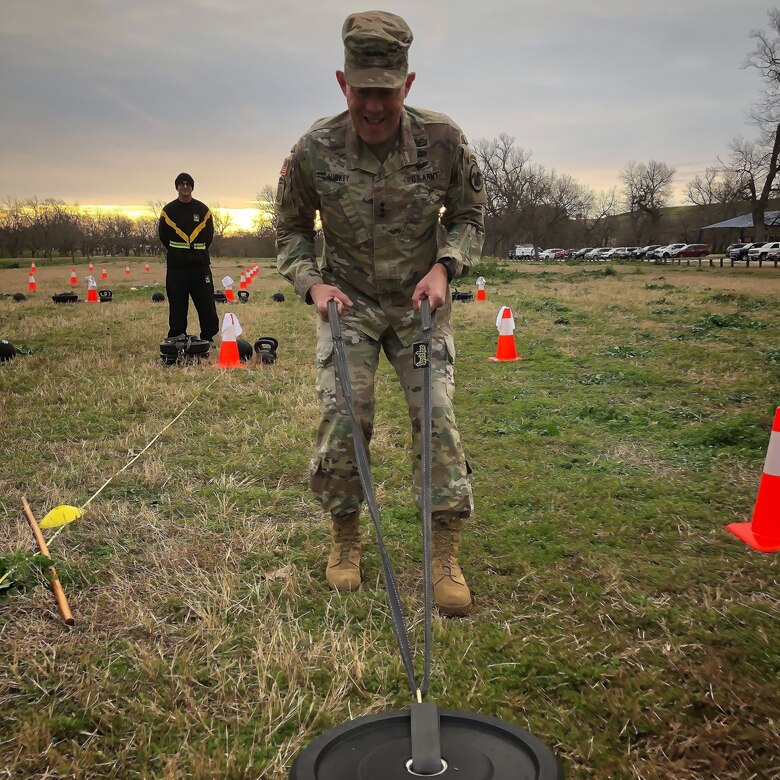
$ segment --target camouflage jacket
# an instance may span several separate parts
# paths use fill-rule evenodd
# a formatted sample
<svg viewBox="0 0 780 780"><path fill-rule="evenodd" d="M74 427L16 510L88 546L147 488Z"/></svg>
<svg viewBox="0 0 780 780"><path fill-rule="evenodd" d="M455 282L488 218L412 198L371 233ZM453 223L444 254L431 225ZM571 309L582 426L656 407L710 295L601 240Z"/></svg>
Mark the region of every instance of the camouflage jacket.
<svg viewBox="0 0 780 780"><path fill-rule="evenodd" d="M308 291L312 284L324 282L339 287L352 299L355 308L344 311L344 320L376 339L390 326L406 346L419 335L419 319L410 300L416 285L440 258L453 258L456 278L467 274L480 254L484 236L483 209L485 202L484 184L474 155L460 129L445 115L405 106L398 141L382 165L358 137L347 112L317 122L299 141L283 164L276 197L279 220L277 235L278 270L309 304ZM315 212L319 212L324 236L324 255L318 260L315 254ZM449 332L450 295L446 304L437 311L437 328Z"/></svg>

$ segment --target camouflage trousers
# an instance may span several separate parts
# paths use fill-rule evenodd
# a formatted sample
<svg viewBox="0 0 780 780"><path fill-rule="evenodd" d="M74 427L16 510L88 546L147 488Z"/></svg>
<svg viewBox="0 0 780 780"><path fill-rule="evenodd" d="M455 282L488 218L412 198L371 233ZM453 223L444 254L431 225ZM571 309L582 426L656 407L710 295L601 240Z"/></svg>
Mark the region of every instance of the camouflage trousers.
<svg viewBox="0 0 780 780"><path fill-rule="evenodd" d="M312 489L325 510L337 516L347 515L359 509L363 496L354 450L351 422L343 397L337 389L333 343L328 323L319 322L317 348L317 392L322 404L323 412L317 435L317 450L311 464L310 479ZM422 505L421 430L424 371L412 366L412 346L405 347L391 329L377 340L342 322L343 343L350 376L353 402L367 448L370 443L374 426L374 379L382 349L395 370L404 393L412 426L413 446L413 493L419 510ZM451 335L434 332L431 351L432 405L432 514L441 518L453 516L468 517L473 510L473 498L460 436L456 426L452 403L454 390L454 342Z"/></svg>

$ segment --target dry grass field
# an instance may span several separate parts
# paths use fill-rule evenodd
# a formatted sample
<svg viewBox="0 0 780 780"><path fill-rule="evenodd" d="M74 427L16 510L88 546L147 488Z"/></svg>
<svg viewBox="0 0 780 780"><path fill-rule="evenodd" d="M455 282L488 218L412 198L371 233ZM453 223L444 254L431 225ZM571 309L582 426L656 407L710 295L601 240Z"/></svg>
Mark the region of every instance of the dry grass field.
<svg viewBox="0 0 780 780"><path fill-rule="evenodd" d="M329 592L323 578L328 529L307 488L307 471L318 412L314 389L314 315L263 259L247 304L233 305L250 342L266 334L280 339L278 363L228 371L208 365L162 367L157 348L167 329L167 304L151 303L152 284L165 282L162 264L131 261L131 278L119 258L109 263L111 304L53 304L50 295L70 289L67 262L37 269L38 292L18 304L9 295L27 289L28 260L0 272L0 336L32 351L0 366L2 457L0 464L0 574L15 569L0 591L0 778L286 778L296 753L321 732L355 716L409 706L405 677L392 631L375 543L366 545L363 590L340 597ZM757 554L725 530L729 522L750 520L780 388L780 270L613 264L487 264L479 269L488 281L486 303L454 304L453 317L458 349L456 409L473 474L476 510L461 556L475 596L475 612L464 620L435 619L432 697L440 706L498 716L531 730L557 753L569 778L742 780L780 778L780 554ZM420 546L418 522L411 499L408 420L391 371L383 364L377 389L377 423L372 460L383 522L421 664ZM26 495L38 519L57 504L83 505L112 476L83 516L60 532L51 549L76 621L69 629L60 620L19 501ZM513 307L520 362L494 364L496 311L504 303ZM213 276L237 275L248 261L216 260ZM117 474L189 403L187 411L132 465ZM288 296L282 305L270 301L276 290Z"/></svg>

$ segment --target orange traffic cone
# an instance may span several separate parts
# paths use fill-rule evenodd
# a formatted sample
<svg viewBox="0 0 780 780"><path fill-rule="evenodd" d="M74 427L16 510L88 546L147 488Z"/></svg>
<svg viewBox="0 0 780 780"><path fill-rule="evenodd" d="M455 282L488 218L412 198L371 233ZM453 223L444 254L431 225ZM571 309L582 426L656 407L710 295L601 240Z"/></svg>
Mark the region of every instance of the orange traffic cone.
<svg viewBox="0 0 780 780"><path fill-rule="evenodd" d="M237 343L237 337L241 334L242 329L235 314L225 313L222 326L222 338L218 366L222 368L239 368L244 367L240 360Z"/></svg>
<svg viewBox="0 0 780 780"><path fill-rule="evenodd" d="M31 263L30 273L33 274L35 273L36 269L36 265L34 259Z"/></svg>
<svg viewBox="0 0 780 780"><path fill-rule="evenodd" d="M31 271L28 277L28 292L36 292L37 286L34 275Z"/></svg>
<svg viewBox="0 0 780 780"><path fill-rule="evenodd" d="M149 263L148 260L145 264L145 272L148 273L149 273L150 270Z"/></svg>
<svg viewBox="0 0 780 780"><path fill-rule="evenodd" d="M499 332L496 355L489 359L495 361L516 361L523 357L517 355L514 337L514 332L515 324L510 307L503 305L498 314L496 321L496 326Z"/></svg>
<svg viewBox="0 0 780 780"><path fill-rule="evenodd" d="M234 292L232 288L234 281L231 276L227 276L222 279L222 283L227 301L231 302L235 302L235 297Z"/></svg>
<svg viewBox="0 0 780 780"><path fill-rule="evenodd" d="M130 271L129 264L126 264L125 269L125 274L126 276L130 276L131 272Z"/></svg>
<svg viewBox="0 0 780 780"><path fill-rule="evenodd" d="M106 265L103 265L102 268L101 279L103 280L107 280L108 278L107 269Z"/></svg>
<svg viewBox="0 0 780 780"><path fill-rule="evenodd" d="M78 285L78 281L75 267L71 270L70 283L73 287Z"/></svg>
<svg viewBox="0 0 780 780"><path fill-rule="evenodd" d="M89 271L90 273L94 272L94 266L92 261L90 261L89 267Z"/></svg>
<svg viewBox="0 0 780 780"><path fill-rule="evenodd" d="M244 272L242 272L240 276L240 280L239 287L240 290L245 290L247 286L246 276Z"/></svg>
<svg viewBox="0 0 780 780"><path fill-rule="evenodd" d="M487 300L486 295L485 288L486 280L481 276L477 278L476 282L478 290L477 291L477 300L482 301Z"/></svg>
<svg viewBox="0 0 780 780"><path fill-rule="evenodd" d="M94 277L87 275L86 280L88 285L87 298L87 302L99 302L98 299L97 286Z"/></svg>
<svg viewBox="0 0 780 780"><path fill-rule="evenodd" d="M751 522L747 523L733 523L727 526L728 530L754 549L763 552L775 552L780 550L780 407L777 407L767 452Z"/></svg>

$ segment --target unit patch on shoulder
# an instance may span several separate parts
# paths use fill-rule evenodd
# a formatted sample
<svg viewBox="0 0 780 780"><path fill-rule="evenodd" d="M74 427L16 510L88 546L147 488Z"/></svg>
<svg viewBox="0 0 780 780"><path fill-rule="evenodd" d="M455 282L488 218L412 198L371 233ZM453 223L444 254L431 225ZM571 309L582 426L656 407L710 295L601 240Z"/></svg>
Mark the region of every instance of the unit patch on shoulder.
<svg viewBox="0 0 780 780"><path fill-rule="evenodd" d="M193 221L196 223L200 222L200 216L198 213L194 213L193 216Z"/></svg>
<svg viewBox="0 0 780 780"><path fill-rule="evenodd" d="M480 192L483 188L484 184L483 177L476 163L472 163L470 170L469 180L472 187L475 192Z"/></svg>

